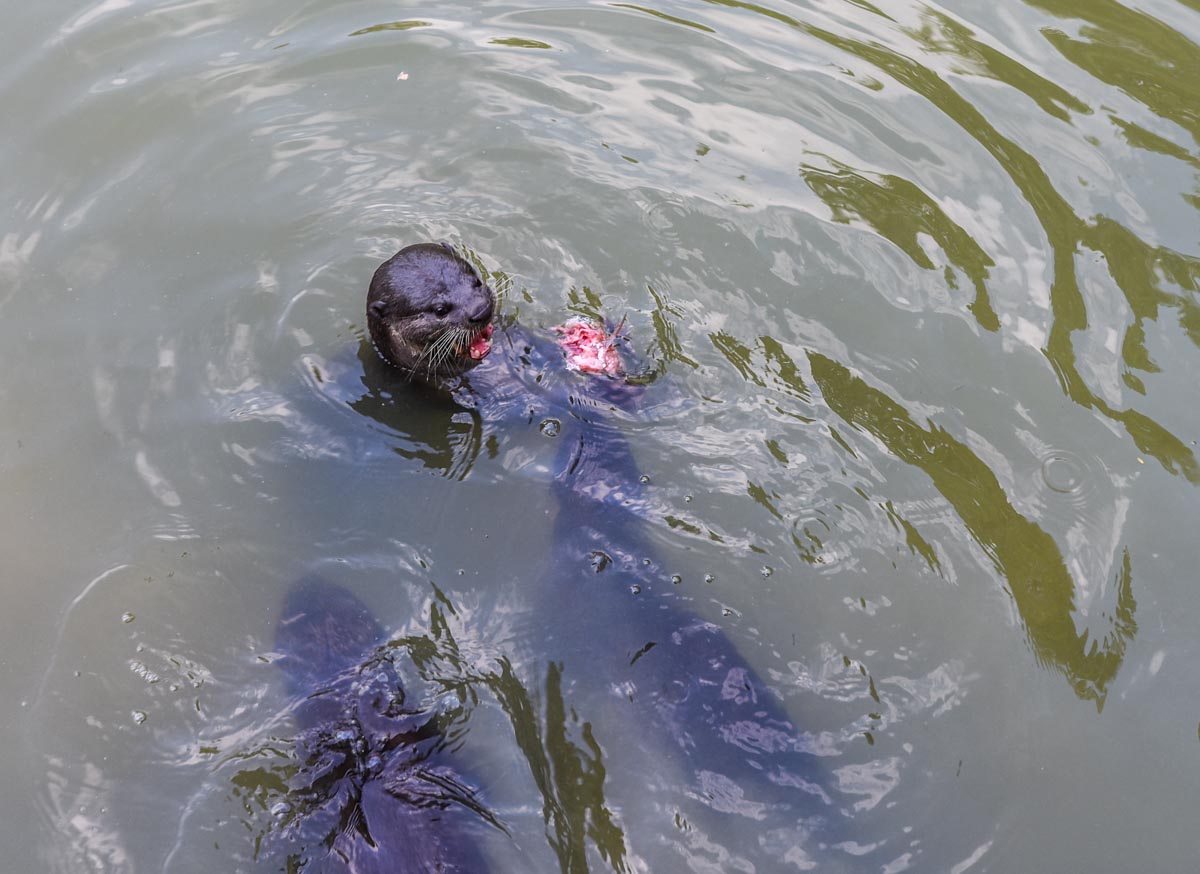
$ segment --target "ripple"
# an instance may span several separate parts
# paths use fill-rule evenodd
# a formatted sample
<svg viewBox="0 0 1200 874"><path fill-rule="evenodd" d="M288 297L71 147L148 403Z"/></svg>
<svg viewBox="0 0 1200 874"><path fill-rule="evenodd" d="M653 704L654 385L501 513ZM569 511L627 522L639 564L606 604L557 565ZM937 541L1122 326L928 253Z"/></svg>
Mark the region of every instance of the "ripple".
<svg viewBox="0 0 1200 874"><path fill-rule="evenodd" d="M1086 488L1089 480L1087 463L1081 457L1065 451L1057 450L1046 455L1041 461L1041 476L1046 485L1052 490L1061 494L1077 494Z"/></svg>
<svg viewBox="0 0 1200 874"><path fill-rule="evenodd" d="M1075 522L1086 521L1090 511L1102 511L1100 492L1106 490L1111 491L1112 482L1098 460L1067 449L1049 448L1044 450L1037 456L1039 488L1044 509L1053 517L1068 517Z"/></svg>

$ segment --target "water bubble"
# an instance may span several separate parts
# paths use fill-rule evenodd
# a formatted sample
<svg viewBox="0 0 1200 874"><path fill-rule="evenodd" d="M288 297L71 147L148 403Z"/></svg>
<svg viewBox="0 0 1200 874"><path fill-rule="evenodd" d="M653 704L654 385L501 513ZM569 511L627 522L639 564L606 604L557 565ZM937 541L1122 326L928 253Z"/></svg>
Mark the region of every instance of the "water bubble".
<svg viewBox="0 0 1200 874"><path fill-rule="evenodd" d="M135 724L140 725L147 721L148 715L145 711L136 710L131 713L132 720Z"/></svg>
<svg viewBox="0 0 1200 874"><path fill-rule="evenodd" d="M704 582L710 584L715 582L716 576L710 573L706 573L704 576Z"/></svg>
<svg viewBox="0 0 1200 874"><path fill-rule="evenodd" d="M640 594L643 588L638 584L634 584L630 586L630 592L635 595Z"/></svg>
<svg viewBox="0 0 1200 874"><path fill-rule="evenodd" d="M542 435L552 438L558 436L561 431L561 422L553 418L546 418L540 424L539 429Z"/></svg>
<svg viewBox="0 0 1200 874"><path fill-rule="evenodd" d="M131 612L126 612L122 614L121 619L122 623L128 624L135 621L136 615Z"/></svg>
<svg viewBox="0 0 1200 874"><path fill-rule="evenodd" d="M648 485L651 481L649 475L644 474L639 477L639 482L644 485Z"/></svg>
<svg viewBox="0 0 1200 874"><path fill-rule="evenodd" d="M764 566L760 568L760 575L765 578L769 577L774 574L774 569L768 566Z"/></svg>
<svg viewBox="0 0 1200 874"><path fill-rule="evenodd" d="M673 574L671 577L671 581L673 585L678 585L682 584L683 580L682 576L678 574Z"/></svg>
<svg viewBox="0 0 1200 874"><path fill-rule="evenodd" d="M684 502L686 503L690 503L694 500L692 495L686 495L684 498Z"/></svg>

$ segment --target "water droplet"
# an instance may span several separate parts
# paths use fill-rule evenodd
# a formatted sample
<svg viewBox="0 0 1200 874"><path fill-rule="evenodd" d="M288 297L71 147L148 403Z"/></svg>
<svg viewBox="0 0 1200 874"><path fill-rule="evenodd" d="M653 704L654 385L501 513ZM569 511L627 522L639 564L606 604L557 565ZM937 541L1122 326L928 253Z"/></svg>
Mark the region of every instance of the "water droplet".
<svg viewBox="0 0 1200 874"><path fill-rule="evenodd" d="M631 593L635 595L640 594L642 590L641 586L639 584L635 584L630 587Z"/></svg>
<svg viewBox="0 0 1200 874"><path fill-rule="evenodd" d="M126 624L132 623L136 619L135 615L131 612L124 612L121 617L121 621Z"/></svg>
<svg viewBox="0 0 1200 874"><path fill-rule="evenodd" d="M671 581L674 585L678 585L682 584L683 580L682 576L678 574L671 575Z"/></svg>
<svg viewBox="0 0 1200 874"><path fill-rule="evenodd" d="M543 436L552 438L558 436L561 431L561 422L553 418L546 418L540 424L539 429Z"/></svg>
<svg viewBox="0 0 1200 874"><path fill-rule="evenodd" d="M774 573L774 569L768 566L764 566L760 569L760 573L764 578L769 577Z"/></svg>
<svg viewBox="0 0 1200 874"><path fill-rule="evenodd" d="M692 495L686 495L684 499L685 504L686 503L690 503L694 500Z"/></svg>
<svg viewBox="0 0 1200 874"><path fill-rule="evenodd" d="M145 711L136 710L131 713L132 720L135 724L140 725L147 721L148 715Z"/></svg>
<svg viewBox="0 0 1200 874"><path fill-rule="evenodd" d="M1086 468L1082 461L1074 456L1065 452L1055 451L1049 455L1043 460L1041 470L1043 479L1048 487L1057 493L1068 494L1078 492L1085 480Z"/></svg>
<svg viewBox="0 0 1200 874"><path fill-rule="evenodd" d="M651 481L648 475L643 474L639 478L639 482L644 485L648 485Z"/></svg>
<svg viewBox="0 0 1200 874"><path fill-rule="evenodd" d="M715 582L716 576L710 573L706 573L704 576L704 582L710 584Z"/></svg>

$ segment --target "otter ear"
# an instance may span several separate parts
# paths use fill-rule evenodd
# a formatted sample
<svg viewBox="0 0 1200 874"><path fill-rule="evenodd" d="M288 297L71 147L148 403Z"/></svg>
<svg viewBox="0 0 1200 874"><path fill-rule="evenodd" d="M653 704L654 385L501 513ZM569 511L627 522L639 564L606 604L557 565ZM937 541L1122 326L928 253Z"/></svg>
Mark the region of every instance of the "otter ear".
<svg viewBox="0 0 1200 874"><path fill-rule="evenodd" d="M378 318L382 318L385 314L388 306L384 300L376 300L368 304L368 309L371 314Z"/></svg>

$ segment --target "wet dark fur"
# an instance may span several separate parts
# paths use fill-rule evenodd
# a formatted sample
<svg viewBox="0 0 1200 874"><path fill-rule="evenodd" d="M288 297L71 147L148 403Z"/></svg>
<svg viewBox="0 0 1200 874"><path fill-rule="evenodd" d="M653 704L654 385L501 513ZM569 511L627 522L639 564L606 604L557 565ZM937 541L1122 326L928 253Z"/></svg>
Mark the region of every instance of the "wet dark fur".
<svg viewBox="0 0 1200 874"><path fill-rule="evenodd" d="M431 381L458 376L477 365L479 361L465 353L471 339L481 333L491 321L495 308L495 294L470 263L462 258L447 244L424 243L409 246L399 251L376 270L370 285L367 306L367 318L370 335L377 351L388 362L414 376Z"/></svg>
<svg viewBox="0 0 1200 874"><path fill-rule="evenodd" d="M437 715L406 707L405 691L380 627L363 603L343 587L310 577L290 589L277 629L276 642L289 692L297 702L297 768L289 787L290 814L280 832L281 854L287 855L287 870L316 874L478 874L486 870L465 820L488 814L476 803L473 792L441 758L443 736Z"/></svg>
<svg viewBox="0 0 1200 874"><path fill-rule="evenodd" d="M515 330L506 333L500 358L470 377L474 392L509 396L502 408L523 411L540 408L568 423L559 439L554 490L559 507L552 552L529 569L544 582L533 621L541 638L539 648L563 667L565 680L588 679L594 691L577 702L595 714L620 706L645 740L644 749L613 750L609 767L653 770L669 760L689 786L683 796L669 786L646 786L647 793L662 794L659 809L686 811L686 817L708 830L738 834L754 828L761 854L754 863L769 871L780 863L779 841L795 847L833 811L814 763L781 703L720 628L699 618L656 560L645 522L649 494L624 434L605 414L617 407L635 416L647 388L615 379L573 374L537 396L512 368L563 367L554 342ZM302 746L313 761L337 760L346 789L326 799L329 809L340 809L340 835L330 843L319 816L302 831L316 837L323 871L485 871L470 842L445 818L431 818L389 789L400 775L418 774L425 747L438 735L432 723L414 725L412 716L394 719L379 698L365 694L362 678L377 670L370 655L382 632L353 596L333 587L308 582L292 591L278 632L292 693L311 695L302 718ZM490 295L475 290L469 265L443 247L425 245L406 248L379 268L371 287L372 336L381 355L410 374L436 385L445 372L413 367L411 350L387 355L388 330L419 322L434 301L446 296L492 309ZM714 795L736 797L742 810L754 810L751 820L709 801ZM350 759L339 736L368 750L384 750L374 766L368 752ZM473 809L469 790L439 802ZM662 833L637 834L640 824L629 822L630 839L657 842ZM365 817L366 837L346 812L358 805ZM402 695L393 672L380 682ZM399 415L393 403L370 414ZM369 867L371 860L388 860L390 868ZM528 402L511 403L513 395L529 395Z"/></svg>

